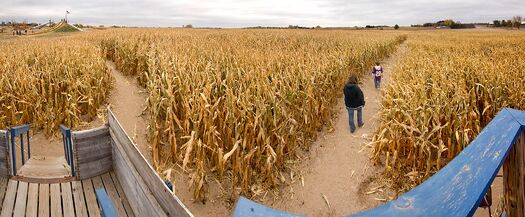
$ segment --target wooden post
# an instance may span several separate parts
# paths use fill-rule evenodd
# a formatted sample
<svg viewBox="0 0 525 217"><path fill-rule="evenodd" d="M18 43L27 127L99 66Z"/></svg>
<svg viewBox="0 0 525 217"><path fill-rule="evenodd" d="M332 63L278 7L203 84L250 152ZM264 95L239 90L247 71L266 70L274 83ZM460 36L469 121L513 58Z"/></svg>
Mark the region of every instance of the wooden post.
<svg viewBox="0 0 525 217"><path fill-rule="evenodd" d="M522 132L518 139L511 150L505 161L503 169L504 195L505 207L505 211L507 216L525 216L525 132Z"/></svg>

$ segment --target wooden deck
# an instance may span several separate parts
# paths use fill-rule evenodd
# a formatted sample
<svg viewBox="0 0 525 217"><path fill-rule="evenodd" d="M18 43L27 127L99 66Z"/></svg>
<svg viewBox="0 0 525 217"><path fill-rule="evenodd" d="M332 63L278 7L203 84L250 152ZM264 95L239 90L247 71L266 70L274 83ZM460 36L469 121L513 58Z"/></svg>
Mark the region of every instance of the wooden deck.
<svg viewBox="0 0 525 217"><path fill-rule="evenodd" d="M114 173L110 172L102 175L80 181L47 184L41 183L30 183L13 179L9 180L0 178L0 217L69 217L77 216L80 217L100 217L100 210L95 193L95 189L104 188L109 196L120 217L134 216L133 212L131 208L120 184Z"/></svg>
<svg viewBox="0 0 525 217"><path fill-rule="evenodd" d="M33 157L26 162L18 171L18 176L26 178L51 179L58 179L68 177L70 176L70 169L64 157L48 158L43 158Z"/></svg>

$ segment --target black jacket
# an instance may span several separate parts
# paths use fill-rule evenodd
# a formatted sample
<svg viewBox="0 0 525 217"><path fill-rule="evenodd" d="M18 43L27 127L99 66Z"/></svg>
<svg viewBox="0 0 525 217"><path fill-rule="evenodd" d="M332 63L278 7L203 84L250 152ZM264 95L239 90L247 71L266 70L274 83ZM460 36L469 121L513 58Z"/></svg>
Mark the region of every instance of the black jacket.
<svg viewBox="0 0 525 217"><path fill-rule="evenodd" d="M365 104L364 96L360 88L355 84L346 84L343 90L344 94L345 102L346 107L352 108L356 108L362 106L366 105Z"/></svg>

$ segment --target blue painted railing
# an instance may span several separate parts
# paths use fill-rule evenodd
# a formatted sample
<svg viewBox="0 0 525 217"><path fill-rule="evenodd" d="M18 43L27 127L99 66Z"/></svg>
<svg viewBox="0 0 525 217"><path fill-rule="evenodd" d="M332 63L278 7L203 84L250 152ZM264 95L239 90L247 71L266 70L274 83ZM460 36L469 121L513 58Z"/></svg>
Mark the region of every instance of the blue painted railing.
<svg viewBox="0 0 525 217"><path fill-rule="evenodd" d="M75 167L73 154L73 150L71 136L71 129L64 126L65 125L60 125L64 149L64 153L65 157L66 160L71 169L71 172L72 176L75 176Z"/></svg>
<svg viewBox="0 0 525 217"><path fill-rule="evenodd" d="M103 188L99 188L97 189L96 190L96 196L100 206L101 212L101 217L118 217L118 215L109 197L106 192Z"/></svg>
<svg viewBox="0 0 525 217"><path fill-rule="evenodd" d="M402 217L407 216L455 216L459 217L472 216L478 207L489 188L518 137L525 131L525 112L511 109L503 109L464 150L443 168L423 183L396 199L373 209L349 216L357 217L388 216ZM232 216L238 217L245 216L279 216L283 217L298 216L281 211L275 210L241 197Z"/></svg>
<svg viewBox="0 0 525 217"><path fill-rule="evenodd" d="M20 126L14 127L9 129L10 135L9 134L10 146L11 157L12 167L12 172L13 176L17 176L17 167L16 163L17 159L16 152L17 154L16 148L16 144L15 140L17 136L20 138L21 158L22 165L24 165L26 160L25 158L24 141L24 135L26 136L27 142L27 159L29 160L31 156L30 145L30 134L29 136L30 125L22 125Z"/></svg>

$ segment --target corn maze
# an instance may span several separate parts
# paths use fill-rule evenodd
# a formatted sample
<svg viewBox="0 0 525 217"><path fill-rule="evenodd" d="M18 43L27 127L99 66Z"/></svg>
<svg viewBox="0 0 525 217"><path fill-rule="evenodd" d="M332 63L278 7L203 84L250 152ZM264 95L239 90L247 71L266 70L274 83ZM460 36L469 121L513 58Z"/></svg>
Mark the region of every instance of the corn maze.
<svg viewBox="0 0 525 217"><path fill-rule="evenodd" d="M389 55L406 37L398 34L389 35L335 31L324 32L228 30L218 31L201 30L179 31L114 31L101 42L108 59L113 60L124 74L134 75L149 91L148 108L151 119L150 125L153 160L155 165L165 165L166 161L179 164L191 173L194 197L201 200L205 199L206 177L210 170L220 178L227 174L232 178L234 185L241 188L243 194L248 195L277 186L280 182L286 161L293 158L297 148L307 148L316 134L331 117L336 100L340 97L340 89L351 72L360 75L377 60Z"/></svg>
<svg viewBox="0 0 525 217"><path fill-rule="evenodd" d="M44 39L12 40L0 41L0 97L0 128L3 129L8 126L14 126L29 123L44 130L48 135L55 133L61 123L75 128L83 121L89 121L97 116L97 110L105 101L111 87L111 76L106 70L106 66L100 50L92 43L85 40L65 38L61 39Z"/></svg>
<svg viewBox="0 0 525 217"><path fill-rule="evenodd" d="M448 163L468 145L503 107L525 110L525 54L523 53L525 36L519 33L474 33L456 32L438 33L429 33L411 34L408 41L409 52L392 74L392 82L383 90L382 110L380 116L381 124L374 138L373 160L385 164L385 171L394 181L397 188L405 191L421 183Z"/></svg>

